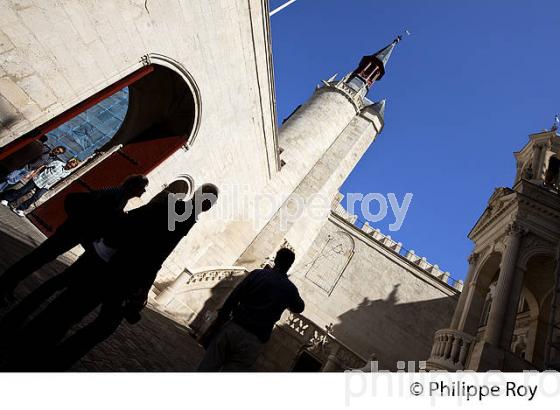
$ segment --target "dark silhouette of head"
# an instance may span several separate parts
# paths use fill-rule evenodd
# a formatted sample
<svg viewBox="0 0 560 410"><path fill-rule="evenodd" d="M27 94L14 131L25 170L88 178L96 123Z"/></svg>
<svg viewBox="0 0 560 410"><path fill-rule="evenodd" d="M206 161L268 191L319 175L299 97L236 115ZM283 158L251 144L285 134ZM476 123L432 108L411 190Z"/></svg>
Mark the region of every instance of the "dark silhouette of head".
<svg viewBox="0 0 560 410"><path fill-rule="evenodd" d="M215 185L207 183L198 188L188 200L183 200L184 194L178 194L172 193L165 189L160 192L149 202L148 206L152 209L154 213L162 213L167 219L166 229L172 232L175 230L176 224L183 227L191 226L191 222L197 222L200 215L208 210L214 205L218 198L218 189Z"/></svg>
<svg viewBox="0 0 560 410"><path fill-rule="evenodd" d="M147 177L144 175L132 175L127 177L124 181L121 186L124 191L127 198L141 197L146 191L146 188L149 182Z"/></svg>
<svg viewBox="0 0 560 410"><path fill-rule="evenodd" d="M219 192L217 187L213 184L209 183L205 183L198 188L194 193L192 198L194 206L195 212L197 214L208 211L216 202L218 198Z"/></svg>
<svg viewBox="0 0 560 410"><path fill-rule="evenodd" d="M274 269L278 271L283 273L287 273L293 264L295 260L295 253L291 250L287 248L280 248L276 254L275 259Z"/></svg>

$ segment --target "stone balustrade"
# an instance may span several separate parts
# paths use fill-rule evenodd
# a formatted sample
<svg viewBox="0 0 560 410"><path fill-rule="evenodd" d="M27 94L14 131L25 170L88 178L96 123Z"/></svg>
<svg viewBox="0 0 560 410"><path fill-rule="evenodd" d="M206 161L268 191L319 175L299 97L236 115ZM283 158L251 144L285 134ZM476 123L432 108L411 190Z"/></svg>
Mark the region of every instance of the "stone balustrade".
<svg viewBox="0 0 560 410"><path fill-rule="evenodd" d="M475 340L474 336L452 329L440 329L435 334L431 355L427 362L427 368L433 370L445 370L449 371L464 370L470 350Z"/></svg>
<svg viewBox="0 0 560 410"><path fill-rule="evenodd" d="M355 352L333 336L330 332L330 327L323 328L301 314L290 313L281 320L278 324L281 328L288 332L301 341L304 346L316 355L324 360L323 371L340 371L364 367L366 361Z"/></svg>
<svg viewBox="0 0 560 410"><path fill-rule="evenodd" d="M156 296L155 303L165 310L178 295L198 289L210 289L220 282L234 282L247 273L245 267L211 267L192 274L189 270L183 271L175 280Z"/></svg>
<svg viewBox="0 0 560 410"><path fill-rule="evenodd" d="M246 273L246 269L242 267L231 267L227 268L221 267L204 270L193 274L186 279L186 285L191 285L211 283L219 282L225 279L232 278Z"/></svg>

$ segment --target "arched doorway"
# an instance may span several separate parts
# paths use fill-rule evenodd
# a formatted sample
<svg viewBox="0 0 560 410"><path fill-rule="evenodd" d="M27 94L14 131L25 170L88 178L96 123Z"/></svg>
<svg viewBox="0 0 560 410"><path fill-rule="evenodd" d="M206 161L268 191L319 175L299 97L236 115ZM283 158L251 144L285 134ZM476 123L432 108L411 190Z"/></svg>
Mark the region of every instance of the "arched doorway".
<svg viewBox="0 0 560 410"><path fill-rule="evenodd" d="M316 357L306 350L302 350L297 357L294 363L291 372L320 372L323 367L323 363Z"/></svg>
<svg viewBox="0 0 560 410"><path fill-rule="evenodd" d="M100 153L91 166L84 169L72 182L39 205L27 216L46 235L52 234L65 218L63 207L65 197L72 192L83 192L118 185L130 174L147 174L187 143L193 136L197 129L199 98L194 86L186 82L185 77L170 68L155 64L151 64L130 75L134 80L123 85L122 80L92 97L99 105L108 97L100 98L98 94L110 96L124 87L128 87L128 107L122 124L111 139L100 148ZM73 118L80 109L80 104L62 115Z"/></svg>
<svg viewBox="0 0 560 410"><path fill-rule="evenodd" d="M554 256L551 254L538 253L530 257L526 265L527 268L524 277L524 287L529 290L534 297L534 305L538 306L534 310L538 313L534 319L534 325L528 339L528 351L526 359L539 368L544 367L545 352L550 325L551 305L552 301L551 297L555 282L554 273L555 263Z"/></svg>
<svg viewBox="0 0 560 410"><path fill-rule="evenodd" d="M560 181L560 160L556 156L552 156L549 160L548 165L546 172L545 179L545 184L551 187L558 188Z"/></svg>
<svg viewBox="0 0 560 410"><path fill-rule="evenodd" d="M466 310L463 314L462 325L460 330L468 334L473 335L479 334L481 327L485 326L485 321L490 309L491 303L491 284L495 282L499 275L500 262L502 257L501 252L492 252L482 261L478 270L473 279L474 286L468 291L471 292L469 304L465 306Z"/></svg>

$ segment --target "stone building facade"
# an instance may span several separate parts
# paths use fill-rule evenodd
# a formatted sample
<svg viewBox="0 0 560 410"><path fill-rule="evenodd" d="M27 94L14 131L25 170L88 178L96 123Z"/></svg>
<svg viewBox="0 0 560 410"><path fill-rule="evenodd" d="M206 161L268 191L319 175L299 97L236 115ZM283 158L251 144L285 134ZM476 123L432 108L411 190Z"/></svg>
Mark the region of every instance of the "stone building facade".
<svg viewBox="0 0 560 410"><path fill-rule="evenodd" d="M52 120L63 120L75 114L75 108L91 99L103 99L109 87L119 87L119 82L132 76L144 76L128 85L131 90L130 106L122 128L115 136L115 145L83 166L64 183L57 185L41 209L32 210L28 216L40 229L45 230L34 215L55 226L58 209L52 197L83 184L95 188L118 183L124 176L119 170L136 172L129 162L117 161L127 157L141 164L137 168L149 174L150 182L146 196L129 206L136 207L146 202L163 188L176 181L185 181L185 190L210 181L221 187L235 186L240 181L249 181L254 192L260 191L280 169L280 163L275 114L273 70L271 63L268 5L266 1L229 2L225 1L167 2L149 2L146 9L143 1L122 1L112 2L80 2L2 1L0 80L0 109L1 117L0 144L4 147L1 159L23 147L50 126ZM159 275L162 282L169 281L184 270L186 262L180 255L189 254L188 267L194 269L200 266L233 263L254 234L251 222L232 219L230 223L208 220L195 229L189 241L182 242ZM156 124L170 119L181 124L179 128L160 132L143 147L135 138ZM233 201L224 187L219 206ZM152 107L174 107L174 112L159 112ZM143 152L156 152L152 158L143 156ZM181 90L174 96L168 89ZM121 145L120 152L112 152Z"/></svg>
<svg viewBox="0 0 560 410"><path fill-rule="evenodd" d="M151 182L147 194L129 205L132 209L145 203L163 189L188 194L201 183L212 182L220 188L219 204L206 215L169 256L151 293L151 308L202 335L226 295L250 269L264 265L280 246L293 247L298 258L290 274L308 305L303 315L285 315L259 363L260 370L337 370L360 367L375 356L383 368L396 370L398 361L423 361L431 355L433 333L458 319L452 314L472 302L472 306L485 302L461 293L462 283L451 280L448 273L368 225L357 227L355 216L348 215L340 204L339 188L384 127L385 101L373 102L366 97L370 88L385 75L386 65L400 38L372 55L364 57L351 74L321 82L308 100L278 129L276 119L268 2L264 0L236 2L222 0L179 2L123 0L108 2L64 1L7 0L0 3L0 166L9 167L27 156L30 149L53 128L126 86L129 90L129 107L122 125L108 145L42 199L26 216L47 236L62 220L61 205L66 193L115 185L129 173L146 172ZM328 201L318 209L309 202L318 195ZM285 219L302 200L304 205L297 217ZM519 330L516 346L521 346L525 336ZM519 155L526 163L528 154L523 150Z"/></svg>
<svg viewBox="0 0 560 410"><path fill-rule="evenodd" d="M300 290L306 303L305 318L310 327L321 329L328 343L317 346L315 333L309 340L301 340L294 328L292 315L286 315L286 320L277 327L275 334L264 355L261 368L288 370L302 366L312 357L324 367L331 369L356 368L357 357L364 363L374 358L380 369L397 370L401 362L414 362L418 371L431 351L431 336L440 324L447 324L456 305L462 284L451 280L448 274L410 251L404 250L401 244L366 225L359 227L355 225L356 217L348 214L338 202L339 196L333 203L333 208L306 253L292 270L291 277Z"/></svg>
<svg viewBox="0 0 560 410"><path fill-rule="evenodd" d="M517 174L512 187L497 188L488 202L488 206L468 236L474 243L474 249L469 259L469 271L465 285L449 327L437 331L428 365L431 369L461 370L466 369L481 371L496 369L510 371L560 369L560 346L558 294L560 226L559 169L560 138L556 124L550 129L530 136L528 144L515 155L517 162Z"/></svg>

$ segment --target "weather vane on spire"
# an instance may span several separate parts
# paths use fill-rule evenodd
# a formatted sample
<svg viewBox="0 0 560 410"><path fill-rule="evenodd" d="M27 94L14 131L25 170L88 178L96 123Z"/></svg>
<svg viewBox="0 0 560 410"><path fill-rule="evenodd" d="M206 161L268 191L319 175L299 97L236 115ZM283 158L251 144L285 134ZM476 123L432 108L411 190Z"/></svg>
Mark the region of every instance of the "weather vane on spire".
<svg viewBox="0 0 560 410"><path fill-rule="evenodd" d="M402 40L404 36L410 36L412 34L409 30L405 29L404 32L396 37L395 42L398 43Z"/></svg>

